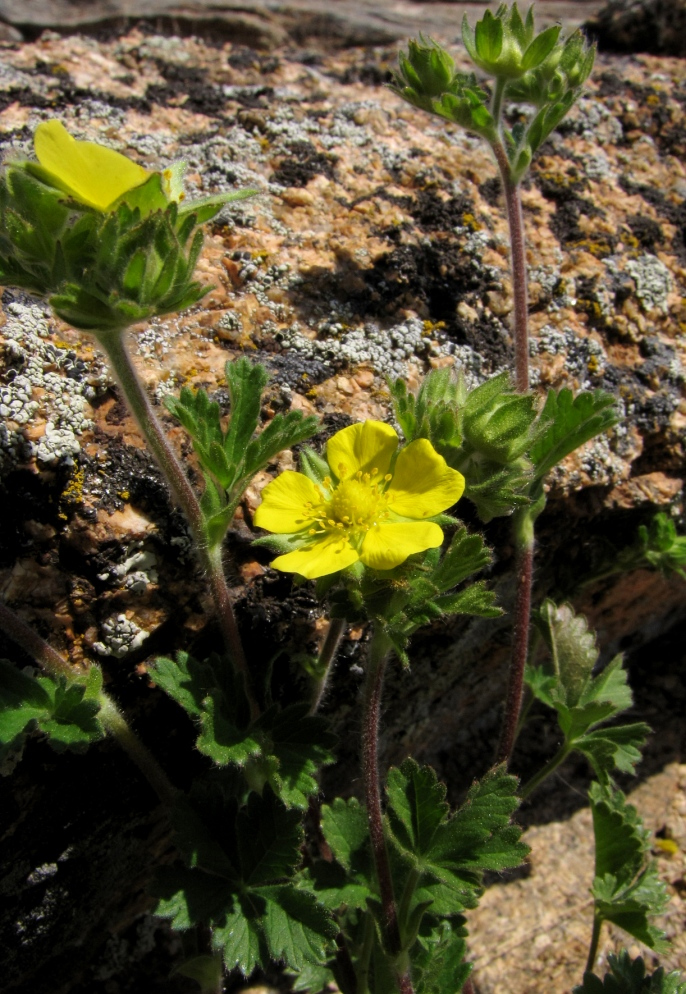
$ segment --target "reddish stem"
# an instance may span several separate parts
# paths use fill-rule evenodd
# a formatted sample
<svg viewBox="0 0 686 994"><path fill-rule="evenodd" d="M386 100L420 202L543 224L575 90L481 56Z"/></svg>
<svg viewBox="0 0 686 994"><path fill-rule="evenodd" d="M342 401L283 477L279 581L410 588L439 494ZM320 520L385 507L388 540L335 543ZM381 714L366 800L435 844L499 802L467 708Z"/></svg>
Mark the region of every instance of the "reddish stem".
<svg viewBox="0 0 686 994"><path fill-rule="evenodd" d="M514 614L513 641L504 716L497 756L498 763L508 763L515 743L523 693L524 675L528 651L533 571L533 544L519 549L515 569L517 581Z"/></svg>

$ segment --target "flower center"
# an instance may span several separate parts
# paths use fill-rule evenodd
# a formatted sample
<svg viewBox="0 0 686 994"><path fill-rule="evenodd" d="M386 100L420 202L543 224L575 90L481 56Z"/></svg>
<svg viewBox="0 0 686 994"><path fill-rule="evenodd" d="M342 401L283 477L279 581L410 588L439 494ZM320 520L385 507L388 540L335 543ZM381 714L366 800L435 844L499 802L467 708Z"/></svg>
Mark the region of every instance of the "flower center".
<svg viewBox="0 0 686 994"><path fill-rule="evenodd" d="M371 486L362 479L343 480L336 489L328 505L327 509L332 519L346 527L359 526L368 527L374 523L379 514L383 512L386 501L376 485Z"/></svg>
<svg viewBox="0 0 686 994"><path fill-rule="evenodd" d="M320 534L330 529L337 529L341 535L351 541L374 525L388 516L387 497L380 487L390 480L390 475L386 477L382 483L372 482L372 474L357 472L353 478L342 480L335 489L329 500L308 509L318 527L310 529L310 535ZM331 480L327 477L324 483L330 488Z"/></svg>

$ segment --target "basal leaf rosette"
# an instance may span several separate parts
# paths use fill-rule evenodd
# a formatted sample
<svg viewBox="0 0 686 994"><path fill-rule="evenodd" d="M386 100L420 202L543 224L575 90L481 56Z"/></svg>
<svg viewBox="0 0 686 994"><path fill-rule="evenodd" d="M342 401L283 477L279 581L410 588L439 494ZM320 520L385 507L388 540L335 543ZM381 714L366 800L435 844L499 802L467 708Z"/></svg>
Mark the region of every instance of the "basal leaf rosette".
<svg viewBox="0 0 686 994"><path fill-rule="evenodd" d="M178 311L198 302L208 290L192 279L203 238L197 227L214 217L225 203L255 194L254 190L236 191L187 202L182 187L183 161L161 171L151 171L118 152L95 142L76 140L57 119L39 124L34 137L35 161L9 161L0 175L0 282L47 297L56 314L76 327L97 332L118 330L157 315Z"/></svg>
<svg viewBox="0 0 686 994"><path fill-rule="evenodd" d="M399 439L393 428L379 421L365 421L341 430L327 442L326 455L329 473L321 477L286 470L265 488L253 522L275 535L263 543L284 551L271 564L274 568L313 579L344 570L359 562L374 570L391 570L414 554L442 545L443 531L434 518L458 502L466 485L462 474L449 467L427 439L418 439L398 451Z"/></svg>

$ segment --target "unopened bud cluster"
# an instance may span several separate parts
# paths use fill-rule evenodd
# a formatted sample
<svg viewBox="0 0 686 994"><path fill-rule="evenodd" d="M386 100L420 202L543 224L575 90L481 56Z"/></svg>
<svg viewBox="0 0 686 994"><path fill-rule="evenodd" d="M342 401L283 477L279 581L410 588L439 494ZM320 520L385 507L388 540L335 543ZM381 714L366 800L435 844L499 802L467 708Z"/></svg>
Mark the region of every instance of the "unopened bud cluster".
<svg viewBox="0 0 686 994"><path fill-rule="evenodd" d="M458 124L493 144L501 139L501 111L504 99L529 104L538 109L527 125L502 133L510 164L511 178L516 184L527 170L534 153L570 109L592 69L596 49L587 45L581 32L577 31L564 41L560 40L561 27L554 25L536 34L532 8L522 17L516 4L501 5L495 15L488 9L473 30L464 15L462 37L468 55L478 70L492 78L490 97L480 85L475 74L458 71L450 54L434 41L420 36L419 41L410 41L406 52L399 56L399 69L390 87L401 97L416 106Z"/></svg>

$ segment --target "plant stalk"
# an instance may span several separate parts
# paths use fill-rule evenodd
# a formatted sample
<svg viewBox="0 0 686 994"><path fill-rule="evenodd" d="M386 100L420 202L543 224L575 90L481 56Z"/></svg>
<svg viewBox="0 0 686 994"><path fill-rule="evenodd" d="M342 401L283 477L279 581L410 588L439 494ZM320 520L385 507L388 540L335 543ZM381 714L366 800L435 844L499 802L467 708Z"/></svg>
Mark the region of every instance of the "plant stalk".
<svg viewBox="0 0 686 994"><path fill-rule="evenodd" d="M178 793L157 761L132 730L110 697L102 690L99 696L100 710L98 716L104 728L112 734L119 744L138 767L155 791L163 804L170 806ZM84 672L63 659L59 654L12 611L0 601L0 628L33 658L50 677L63 677L71 683L83 677Z"/></svg>
<svg viewBox="0 0 686 994"><path fill-rule="evenodd" d="M206 573L229 656L234 665L243 675L253 719L259 715L259 709L253 695L250 675L244 653L223 568L221 547L209 545L202 511L197 497L155 413L137 374L126 345L125 332L111 332L95 336L107 356L132 413L150 449L157 461L168 483L175 501L180 506L188 521L197 546L202 566Z"/></svg>
<svg viewBox="0 0 686 994"><path fill-rule="evenodd" d="M335 618L330 621L319 655L317 663L317 671L320 675L313 680L312 695L312 702L309 714L314 714L318 709L326 691L338 648L346 629L347 623L345 619Z"/></svg>
<svg viewBox="0 0 686 994"><path fill-rule="evenodd" d="M3 603L0 600L0 628L18 645L39 664L40 668L53 677L65 677L69 682L84 674L67 661Z"/></svg>
<svg viewBox="0 0 686 994"><path fill-rule="evenodd" d="M527 272L525 241L525 233L519 185L512 182L508 157L502 142L493 142L492 147L500 171L505 197L510 240L514 314L513 328L515 355L515 384L518 391L524 393L529 390L529 348L528 325Z"/></svg>
<svg viewBox="0 0 686 994"><path fill-rule="evenodd" d="M396 902L384 832L378 762L378 739L381 701L385 666L391 642L381 628L376 628L371 641L364 693L362 759L364 786L372 849L383 911L385 939L389 952L394 955L400 952L401 943Z"/></svg>
<svg viewBox="0 0 686 994"><path fill-rule="evenodd" d="M533 791L559 767L565 760L571 751L569 746L565 742L555 754L520 790L519 795L522 800L528 798Z"/></svg>
<svg viewBox="0 0 686 994"><path fill-rule="evenodd" d="M595 962L597 956L600 936L602 925L602 919L595 915L594 916L593 928L587 961L585 969L585 972L592 973Z"/></svg>
<svg viewBox="0 0 686 994"><path fill-rule="evenodd" d="M512 650L504 717L497 754L498 762L508 763L515 743L523 693L524 671L527 659L532 593L534 544L533 539L533 520L523 527L521 521L514 531L517 551L515 568L516 586L515 614ZM492 146L499 168L504 191L510 239L514 312L515 384L518 392L525 393L529 388L529 354L527 276L525 237L520 188L512 181L510 166L506 151L501 141L496 141Z"/></svg>
<svg viewBox="0 0 686 994"><path fill-rule="evenodd" d="M497 754L497 763L509 763L516 739L523 694L525 669L528 653L528 643L531 607L534 550L532 544L518 550L516 559L515 572L517 586L515 600L512 650L506 695L505 708Z"/></svg>

